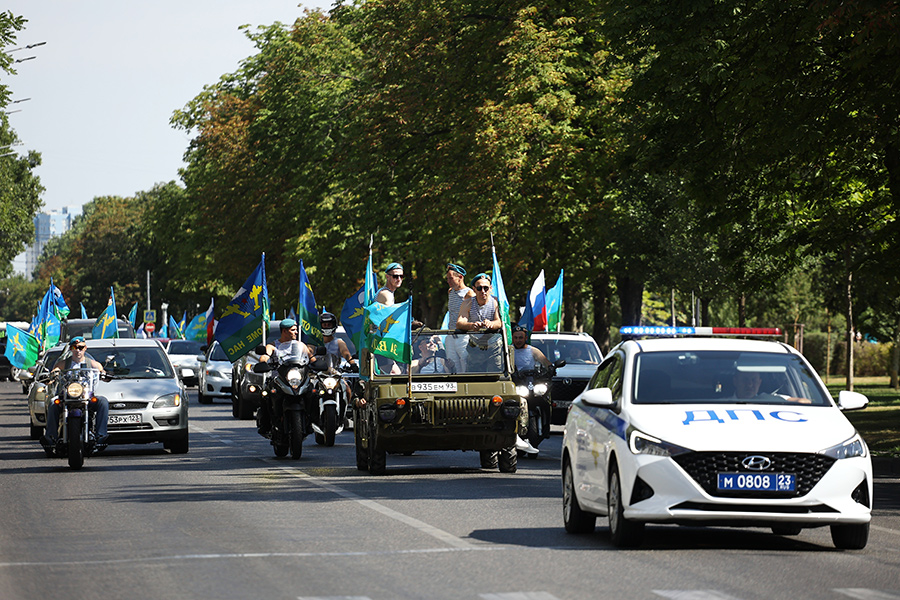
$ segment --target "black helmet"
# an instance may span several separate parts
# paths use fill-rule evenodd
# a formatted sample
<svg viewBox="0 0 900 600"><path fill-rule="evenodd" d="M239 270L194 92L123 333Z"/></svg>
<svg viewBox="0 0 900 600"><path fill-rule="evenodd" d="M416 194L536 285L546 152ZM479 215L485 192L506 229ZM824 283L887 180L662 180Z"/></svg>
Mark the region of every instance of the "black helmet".
<svg viewBox="0 0 900 600"><path fill-rule="evenodd" d="M320 325L323 335L328 336L333 336L337 327L337 319L332 313L325 312L320 315Z"/></svg>

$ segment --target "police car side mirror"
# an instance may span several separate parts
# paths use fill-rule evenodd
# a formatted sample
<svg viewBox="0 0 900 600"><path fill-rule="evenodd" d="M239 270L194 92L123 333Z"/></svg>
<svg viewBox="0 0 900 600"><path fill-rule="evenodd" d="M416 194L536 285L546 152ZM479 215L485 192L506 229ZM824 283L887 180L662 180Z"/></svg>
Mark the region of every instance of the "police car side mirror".
<svg viewBox="0 0 900 600"><path fill-rule="evenodd" d="M579 398L585 404L591 406L606 408L614 406L615 403L612 396L612 392L610 388L594 388L584 391Z"/></svg>
<svg viewBox="0 0 900 600"><path fill-rule="evenodd" d="M869 399L864 395L860 393L851 391L844 390L839 392L838 403L838 407L843 411L857 410L866 408Z"/></svg>

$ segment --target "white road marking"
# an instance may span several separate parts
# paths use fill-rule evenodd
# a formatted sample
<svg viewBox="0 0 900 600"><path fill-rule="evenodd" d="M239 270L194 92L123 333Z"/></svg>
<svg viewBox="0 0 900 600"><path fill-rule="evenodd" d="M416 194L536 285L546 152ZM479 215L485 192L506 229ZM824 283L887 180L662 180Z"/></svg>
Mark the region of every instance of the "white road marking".
<svg viewBox="0 0 900 600"><path fill-rule="evenodd" d="M896 535L900 535L900 531L893 529L875 525L870 525L870 529L875 530L882 532L889 533Z"/></svg>
<svg viewBox="0 0 900 600"><path fill-rule="evenodd" d="M555 596L546 592L515 592L511 593L502 593L480 594L478 596L484 600L559 600Z"/></svg>
<svg viewBox="0 0 900 600"><path fill-rule="evenodd" d="M734 596L714 590L653 590L653 593L671 600L739 600Z"/></svg>
<svg viewBox="0 0 900 600"><path fill-rule="evenodd" d="M835 592L848 596L857 600L900 600L900 595L892 593L863 588L842 588L840 589L834 589Z"/></svg>

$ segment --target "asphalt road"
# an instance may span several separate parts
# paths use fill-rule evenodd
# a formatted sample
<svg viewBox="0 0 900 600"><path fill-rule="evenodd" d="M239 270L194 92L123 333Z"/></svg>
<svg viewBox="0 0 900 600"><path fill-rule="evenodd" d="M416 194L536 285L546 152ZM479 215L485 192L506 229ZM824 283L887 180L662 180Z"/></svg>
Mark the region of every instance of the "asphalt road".
<svg viewBox="0 0 900 600"><path fill-rule="evenodd" d="M18 384L0 382L0 600L37 599L251 598L544 600L585 598L710 600L741 599L900 599L900 479L879 479L875 481L876 511L868 547L861 551L835 551L827 528L804 531L797 537L778 537L763 529L649 527L643 548L625 551L612 548L604 519L594 534L576 537L563 532L558 469L561 435L544 442L538 460L522 460L517 474L481 471L477 453L417 453L409 457L388 455L388 475L374 478L355 469L352 432L341 433L334 448L318 447L309 437L301 460L276 459L267 441L257 435L251 422L233 420L229 404L191 405L191 449L187 455L170 455L160 446L114 446L98 456L88 458L82 471L71 472L63 459L46 459L38 443L28 439L26 401Z"/></svg>

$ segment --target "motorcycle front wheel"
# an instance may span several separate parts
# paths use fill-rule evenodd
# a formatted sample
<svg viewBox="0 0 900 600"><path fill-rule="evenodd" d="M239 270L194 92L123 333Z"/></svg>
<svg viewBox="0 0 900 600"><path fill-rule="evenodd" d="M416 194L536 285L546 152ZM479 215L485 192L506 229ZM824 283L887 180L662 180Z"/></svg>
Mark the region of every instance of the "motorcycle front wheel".
<svg viewBox="0 0 900 600"><path fill-rule="evenodd" d="M290 412L290 429L289 433L290 453L292 459L299 459L302 455L302 444L304 436L305 426L302 412L297 411Z"/></svg>
<svg viewBox="0 0 900 600"><path fill-rule="evenodd" d="M542 425L541 420L541 413L537 410L529 411L527 433L527 437L530 444L535 448L537 448L543 440L541 432Z"/></svg>
<svg viewBox="0 0 900 600"><path fill-rule="evenodd" d="M82 422L80 418L70 418L67 423L68 447L67 446L68 462L70 468L77 470L83 466L84 460L84 446L82 438Z"/></svg>
<svg viewBox="0 0 900 600"><path fill-rule="evenodd" d="M324 444L326 447L330 447L334 446L335 442L336 433L338 425L336 407L333 405L326 405L324 409L322 417L322 428L324 432Z"/></svg>

